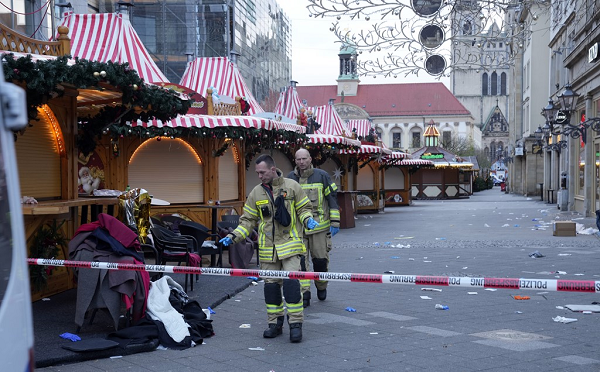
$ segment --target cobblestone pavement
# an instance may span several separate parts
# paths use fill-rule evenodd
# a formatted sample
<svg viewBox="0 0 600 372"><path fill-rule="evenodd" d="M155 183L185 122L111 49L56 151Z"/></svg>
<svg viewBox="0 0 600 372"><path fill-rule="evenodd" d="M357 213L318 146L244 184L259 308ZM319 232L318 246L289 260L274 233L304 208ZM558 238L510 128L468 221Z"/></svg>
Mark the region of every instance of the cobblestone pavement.
<svg viewBox="0 0 600 372"><path fill-rule="evenodd" d="M597 341L600 330L600 313L584 314L557 307L573 304L588 305L600 300L599 294L549 291L544 289L524 290L442 287L442 292L426 291L415 285L330 282L327 301L318 301L313 287L313 300L305 312L304 339L300 344L290 344L288 328L277 339L262 339L266 321L262 282L250 287L217 307L213 316L215 336L205 340L205 344L183 351L159 350L127 356L45 368L38 370L73 372L102 371L359 371L600 371L600 352ZM575 237L552 237L551 220L572 220L586 227L595 227L595 220L559 210L534 198L504 194L496 187L467 199L448 201L415 201L411 207L387 208L385 213L357 216L355 228L341 231L334 239L330 270L334 272L381 274L392 270L395 274L546 279L600 280L600 243L597 235L579 235ZM556 316L578 319L568 324L552 321ZM529 258L535 250L546 256L541 258ZM447 305L449 310L436 310L435 304ZM530 300L515 300L517 295L528 296ZM345 311L349 307L355 308L356 312Z"/></svg>

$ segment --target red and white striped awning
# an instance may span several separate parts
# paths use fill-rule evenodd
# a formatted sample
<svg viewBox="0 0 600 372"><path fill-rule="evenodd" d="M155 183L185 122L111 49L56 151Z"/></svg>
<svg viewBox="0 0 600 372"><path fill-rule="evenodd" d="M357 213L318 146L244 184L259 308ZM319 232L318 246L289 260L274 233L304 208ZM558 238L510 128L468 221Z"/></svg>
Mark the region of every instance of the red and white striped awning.
<svg viewBox="0 0 600 372"><path fill-rule="evenodd" d="M386 159L410 159L411 157L411 155L403 152L397 151L392 151L392 153L386 156Z"/></svg>
<svg viewBox="0 0 600 372"><path fill-rule="evenodd" d="M328 104L328 105L313 107L309 109L313 114L314 119L321 125L320 129L316 131L317 134L321 134L339 136L351 136L346 127L343 121L335 109L333 105Z"/></svg>
<svg viewBox="0 0 600 372"><path fill-rule="evenodd" d="M102 62L128 63L145 82L168 82L167 78L154 62L129 20L121 14L110 13L90 14L76 14L72 12L66 12L60 25L68 27L71 41L71 56L83 59Z"/></svg>
<svg viewBox="0 0 600 372"><path fill-rule="evenodd" d="M288 86L284 92L280 96L279 101L278 101L274 112L278 114L286 117L292 119L296 119L299 114L301 109L303 106L296 90L293 86Z"/></svg>
<svg viewBox="0 0 600 372"><path fill-rule="evenodd" d="M361 145L360 141L355 140L348 138L340 136L329 135L321 134L307 134L308 139L309 139L308 143L319 144L325 143L330 144L340 144L348 146L358 147L362 146Z"/></svg>
<svg viewBox="0 0 600 372"><path fill-rule="evenodd" d="M264 118L247 116L220 116L198 115L183 115L175 118L167 122L163 122L156 119L145 122L139 120L135 122L131 123L132 127L160 127L201 128L236 127L270 130L283 130L301 133L305 133L305 127L293 124L276 121Z"/></svg>
<svg viewBox="0 0 600 372"><path fill-rule="evenodd" d="M209 58L197 58L193 61L189 62L183 75L180 84L205 96L208 88L213 88L218 95L224 95L234 99L236 96L243 97L247 100L250 105L249 115L265 112L252 94L237 67L228 58L222 57L211 57Z"/></svg>
<svg viewBox="0 0 600 372"><path fill-rule="evenodd" d="M395 164L400 165L434 165L434 164L431 160L415 159L403 159L403 160Z"/></svg>
<svg viewBox="0 0 600 372"><path fill-rule="evenodd" d="M360 119L362 120L350 120L346 122L346 126L351 133L355 128L356 130L357 137L358 136L366 137L369 133L369 132L373 127L373 125L371 121L364 119Z"/></svg>
<svg viewBox="0 0 600 372"><path fill-rule="evenodd" d="M376 154L391 155L392 151L388 149L374 145L362 144L358 150L341 150L340 153L351 154Z"/></svg>

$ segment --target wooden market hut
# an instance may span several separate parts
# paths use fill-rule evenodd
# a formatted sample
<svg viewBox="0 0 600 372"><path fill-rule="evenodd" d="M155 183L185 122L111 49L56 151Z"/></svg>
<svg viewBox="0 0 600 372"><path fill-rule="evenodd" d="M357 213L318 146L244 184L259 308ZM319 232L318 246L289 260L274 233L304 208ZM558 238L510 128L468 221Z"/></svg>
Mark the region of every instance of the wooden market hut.
<svg viewBox="0 0 600 372"><path fill-rule="evenodd" d="M435 168L420 168L413 174L412 181L412 197L415 199L455 199L472 195L473 191L473 164L450 152L439 146L439 138L440 134L436 127L435 121L431 120L424 134L425 142L425 146L411 154L413 159L429 160L433 162Z"/></svg>
<svg viewBox="0 0 600 372"><path fill-rule="evenodd" d="M27 244L30 249L36 248L36 258L67 258L66 246L48 244L41 249L33 243L39 240L44 232L50 232L57 242L62 238L69 239L80 225L94 219L97 213L104 211L115 213L116 198L80 197L78 183L83 178L78 169L78 163L83 160L79 155L78 148L81 140L78 116L83 112L89 114L87 132L97 128L92 122L105 124L104 118L94 106L106 105L136 118L148 112L166 119L188 109L178 96L159 88L146 86L137 73L118 63L111 64L69 60L63 56L71 53L67 27L59 26L57 42L44 42L23 36L0 24L0 42L5 78L22 86L27 92L30 125L23 131L15 134L17 159L22 195L34 198L37 202L23 205L23 211ZM73 280L71 272L61 267L51 269L40 267L39 271L32 269L32 296L34 300L72 288ZM84 177L98 179L103 171L106 176L117 170L109 167L97 172L87 168ZM149 99L156 99L171 106L168 113L159 108L148 109ZM110 148L101 148L97 155L99 162L109 158Z"/></svg>

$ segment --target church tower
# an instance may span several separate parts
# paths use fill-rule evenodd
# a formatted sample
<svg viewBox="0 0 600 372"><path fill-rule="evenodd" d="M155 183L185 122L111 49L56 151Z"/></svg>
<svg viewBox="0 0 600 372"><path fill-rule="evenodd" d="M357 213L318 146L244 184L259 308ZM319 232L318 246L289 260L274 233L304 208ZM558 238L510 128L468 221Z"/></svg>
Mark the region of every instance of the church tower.
<svg viewBox="0 0 600 372"><path fill-rule="evenodd" d="M509 47L506 42L505 31L501 29L494 20L490 25L487 18L483 18L481 8L476 0L458 0L451 17L451 29L454 35L451 47L452 62L453 66L450 78L450 89L455 96L471 113L475 120L475 125L483 129L486 125L490 114L499 111L510 124L509 109L510 79L512 75L510 63L508 63Z"/></svg>
<svg viewBox="0 0 600 372"><path fill-rule="evenodd" d="M339 75L337 81L338 85L337 90L337 96L357 96L358 85L360 82L357 71L357 52L355 48L349 45L345 44L341 48L339 54Z"/></svg>

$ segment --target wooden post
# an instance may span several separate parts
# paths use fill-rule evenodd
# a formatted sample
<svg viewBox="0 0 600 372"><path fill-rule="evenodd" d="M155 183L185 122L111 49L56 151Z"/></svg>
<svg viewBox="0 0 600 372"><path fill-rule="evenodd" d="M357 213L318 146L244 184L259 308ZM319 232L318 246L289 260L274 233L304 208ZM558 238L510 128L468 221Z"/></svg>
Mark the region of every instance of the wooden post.
<svg viewBox="0 0 600 372"><path fill-rule="evenodd" d="M68 36L69 29L65 26L59 26L57 30L58 30L59 36L57 39L58 40L60 44L60 48L63 56L66 55L70 55L71 53L71 48L70 39Z"/></svg>

